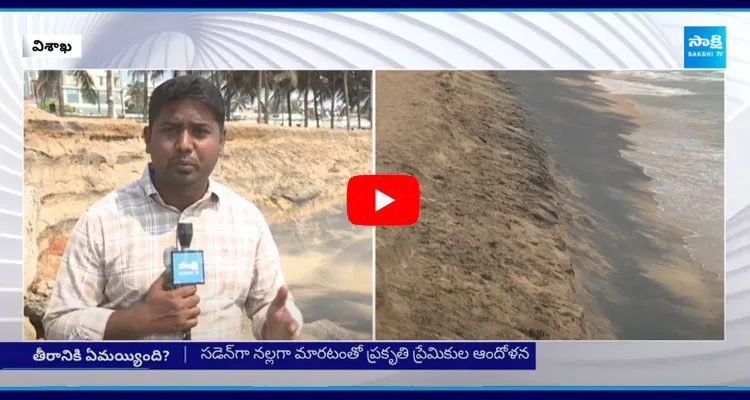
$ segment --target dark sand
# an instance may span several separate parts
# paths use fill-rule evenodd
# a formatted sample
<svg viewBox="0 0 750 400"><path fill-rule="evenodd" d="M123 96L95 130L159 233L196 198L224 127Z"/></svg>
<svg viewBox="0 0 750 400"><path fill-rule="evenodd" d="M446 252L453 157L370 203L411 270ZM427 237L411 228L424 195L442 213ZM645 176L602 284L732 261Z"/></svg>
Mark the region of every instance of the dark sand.
<svg viewBox="0 0 750 400"><path fill-rule="evenodd" d="M723 339L723 288L688 256L680 231L659 218L647 177L638 166L624 160L618 152L628 144L621 136L637 128L638 116L631 104L609 95L578 73L386 72L377 74L377 173L409 173L420 179L423 205L419 223L409 228L377 228L377 338L384 339Z"/></svg>
<svg viewBox="0 0 750 400"><path fill-rule="evenodd" d="M722 340L724 335L723 300L723 285L691 258L683 239L688 233L680 230L657 215L657 204L649 187L649 179L640 166L621 158L619 151L629 145L623 135L637 128L638 114L632 105L606 93L593 84L586 73L514 72L498 75L519 85L526 106L533 110L540 130L548 139L546 150L555 159L559 176L574 183L570 204L578 215L585 215L593 221L591 229L583 230L570 223L568 229L577 236L576 242L592 243L594 251L604 258L605 264L596 265L584 259L588 254L574 255L573 259L582 275L583 285L592 296L596 306L612 324L617 338L632 340L698 340L705 339Z"/></svg>

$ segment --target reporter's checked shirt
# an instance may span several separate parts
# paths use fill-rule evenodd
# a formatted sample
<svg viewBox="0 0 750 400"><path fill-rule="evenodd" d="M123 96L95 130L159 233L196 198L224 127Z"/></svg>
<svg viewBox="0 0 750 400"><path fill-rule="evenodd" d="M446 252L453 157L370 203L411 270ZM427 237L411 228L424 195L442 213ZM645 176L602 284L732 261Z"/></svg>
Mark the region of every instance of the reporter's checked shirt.
<svg viewBox="0 0 750 400"><path fill-rule="evenodd" d="M170 251L175 249L178 222L192 222L194 233L190 248L204 251L205 284L197 286L201 312L196 327L192 329L192 341L237 341L242 339L243 320L251 318L255 338L260 339L269 304L285 281L281 268L279 253L266 221L254 205L218 182L210 180L207 192L203 198L181 212L174 207L165 204L154 186L147 165L141 178L112 192L88 208L77 222L69 238L43 322L47 340L102 340L108 319L115 310L130 307L142 301L154 281L170 267ZM287 299L287 308L301 330L302 317L291 296ZM141 339L147 340L181 340L181 332L167 335L151 335Z"/></svg>

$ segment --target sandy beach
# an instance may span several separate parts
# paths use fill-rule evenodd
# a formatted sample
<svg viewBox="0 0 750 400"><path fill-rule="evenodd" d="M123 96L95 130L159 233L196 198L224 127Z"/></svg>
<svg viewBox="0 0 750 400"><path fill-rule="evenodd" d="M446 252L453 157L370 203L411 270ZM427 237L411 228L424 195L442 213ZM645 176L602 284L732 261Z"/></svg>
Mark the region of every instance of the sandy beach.
<svg viewBox="0 0 750 400"><path fill-rule="evenodd" d="M406 173L418 177L421 186L422 206L419 223L405 228L377 228L376 329L378 339L469 340L494 339L588 339L583 307L577 302L575 272L567 251L568 240L560 213L559 184L552 174L551 161L527 128L528 114L518 106L513 92L490 74L479 72L378 72L377 74L377 173Z"/></svg>
<svg viewBox="0 0 750 400"><path fill-rule="evenodd" d="M371 172L372 137L370 131L356 131L260 126L250 122L229 122L226 152L215 169L213 176L258 206L268 221L282 256L282 265L291 289L305 317L304 337L327 339L371 338L372 334L372 229L352 227L347 221L344 209L346 182L350 176ZM128 120L59 118L35 109L27 108L25 118L26 249L24 266L25 294L25 314L39 332L39 320L52 287L69 232L84 209L110 191L139 177L148 161L141 138L142 124ZM245 337L251 338L249 322Z"/></svg>
<svg viewBox="0 0 750 400"><path fill-rule="evenodd" d="M590 243L599 259L596 263L579 260L582 282L589 299L611 324L616 338L634 340L722 340L724 335L723 300L723 284L691 257L685 242L691 234L665 218L660 213L650 177L646 175L642 166L622 157L621 151L632 147L628 139L642 124L642 116L636 106L621 96L613 95L598 87L587 73L515 73L505 75L521 86L525 103L536 112L539 128L548 140L547 149L556 162L561 179L571 181L571 204L577 215L585 215L593 221L592 228L583 230L572 224L570 229L579 237ZM724 207L722 198L713 207ZM575 115L575 120L565 117Z"/></svg>
<svg viewBox="0 0 750 400"><path fill-rule="evenodd" d="M271 226L279 248L285 249L282 259L287 279L296 297L305 300L300 302L300 308L308 322L326 320L350 332L340 339L372 339L373 319L372 228L355 226L349 223L346 214L345 205L342 203L318 212L300 222L292 221Z"/></svg>
<svg viewBox="0 0 750 400"><path fill-rule="evenodd" d="M423 214L418 224L405 230L377 229L377 337L383 339L572 339L677 340L723 339L723 284L691 257L686 245L689 233L660 214L651 183L642 166L621 156L631 146L626 137L639 128L643 118L634 103L606 91L585 73L565 72L391 72L378 73L377 172L409 173L419 177L423 192ZM409 136L400 132L409 125Z"/></svg>

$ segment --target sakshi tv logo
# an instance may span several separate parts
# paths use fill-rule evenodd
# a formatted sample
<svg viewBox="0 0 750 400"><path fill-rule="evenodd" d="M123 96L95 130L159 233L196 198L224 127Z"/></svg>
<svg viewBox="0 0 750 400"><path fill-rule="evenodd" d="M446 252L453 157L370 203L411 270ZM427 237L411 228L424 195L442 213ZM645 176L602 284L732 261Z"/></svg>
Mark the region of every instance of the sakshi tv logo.
<svg viewBox="0 0 750 400"><path fill-rule="evenodd" d="M197 273L199 270L199 265L197 261L192 261L194 262L181 262L178 266L178 270L182 273L186 272L186 271L194 273Z"/></svg>
<svg viewBox="0 0 750 400"><path fill-rule="evenodd" d="M722 69L726 68L726 52L727 44L726 27L720 26L695 26L691 27L684 27L684 69Z"/></svg>

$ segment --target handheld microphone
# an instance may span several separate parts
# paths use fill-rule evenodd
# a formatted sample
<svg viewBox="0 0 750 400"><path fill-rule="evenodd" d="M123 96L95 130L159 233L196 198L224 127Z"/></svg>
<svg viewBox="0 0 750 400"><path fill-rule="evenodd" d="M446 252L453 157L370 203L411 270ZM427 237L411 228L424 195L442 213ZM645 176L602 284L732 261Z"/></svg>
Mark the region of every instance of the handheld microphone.
<svg viewBox="0 0 750 400"><path fill-rule="evenodd" d="M192 223L178 223L177 232L178 250L171 253L172 287L176 288L182 286L204 284L205 279L203 250L190 250L190 246L193 238L193 227ZM191 340L191 332L188 330L183 333L183 340Z"/></svg>
<svg viewBox="0 0 750 400"><path fill-rule="evenodd" d="M189 248L192 241L193 235L193 228L192 223L178 223L177 233L178 237L178 242L180 246L180 250L187 249Z"/></svg>

